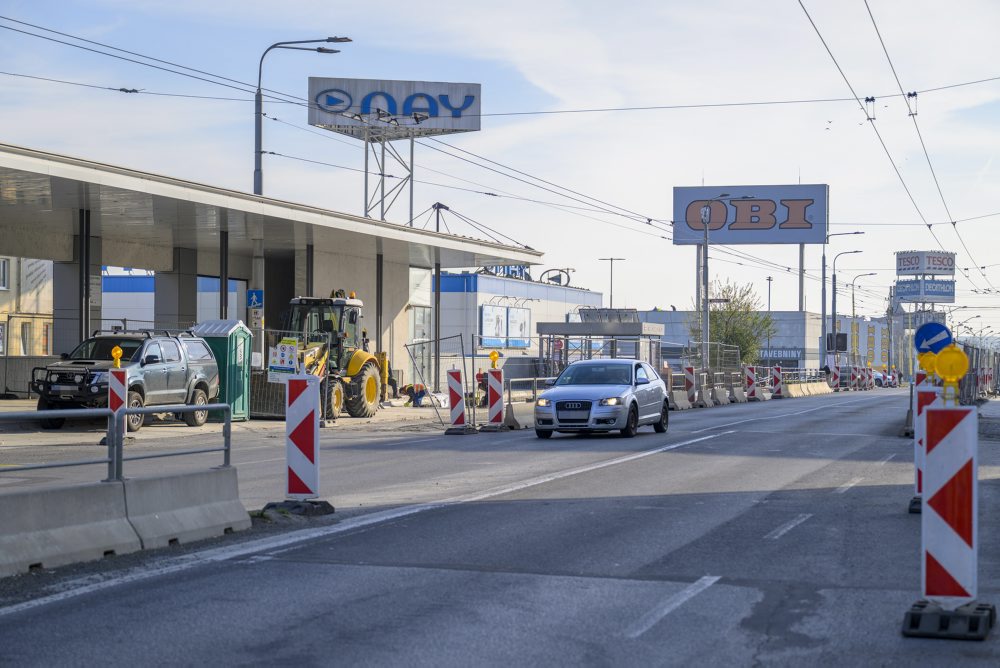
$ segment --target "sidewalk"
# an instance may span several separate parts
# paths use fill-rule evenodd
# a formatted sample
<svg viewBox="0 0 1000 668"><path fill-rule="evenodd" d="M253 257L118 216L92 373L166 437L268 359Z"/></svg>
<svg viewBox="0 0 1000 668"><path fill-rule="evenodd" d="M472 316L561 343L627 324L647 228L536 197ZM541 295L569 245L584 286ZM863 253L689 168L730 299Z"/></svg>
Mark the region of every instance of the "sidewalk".
<svg viewBox="0 0 1000 668"><path fill-rule="evenodd" d="M1000 398L994 397L982 403L979 407L979 432L980 438L993 441L1000 441Z"/></svg>

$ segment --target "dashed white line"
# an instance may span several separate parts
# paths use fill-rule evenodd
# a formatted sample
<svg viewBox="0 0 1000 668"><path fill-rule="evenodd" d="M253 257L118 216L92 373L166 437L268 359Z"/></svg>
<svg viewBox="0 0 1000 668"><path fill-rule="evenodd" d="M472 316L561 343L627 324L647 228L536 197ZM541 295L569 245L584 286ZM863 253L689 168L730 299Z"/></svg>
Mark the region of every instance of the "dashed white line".
<svg viewBox="0 0 1000 668"><path fill-rule="evenodd" d="M863 481L863 477L856 477L845 483L837 488L833 490L833 493L843 494L844 493L854 486Z"/></svg>
<svg viewBox="0 0 1000 668"><path fill-rule="evenodd" d="M660 604L641 617L635 624L626 631L625 636L631 639L635 639L649 630L670 613L698 594L705 590L719 580L721 576L704 576L679 592L667 598Z"/></svg>
<svg viewBox="0 0 1000 668"><path fill-rule="evenodd" d="M806 521L814 515L810 513L803 513L791 520L771 531L762 538L765 540L777 540L799 525Z"/></svg>

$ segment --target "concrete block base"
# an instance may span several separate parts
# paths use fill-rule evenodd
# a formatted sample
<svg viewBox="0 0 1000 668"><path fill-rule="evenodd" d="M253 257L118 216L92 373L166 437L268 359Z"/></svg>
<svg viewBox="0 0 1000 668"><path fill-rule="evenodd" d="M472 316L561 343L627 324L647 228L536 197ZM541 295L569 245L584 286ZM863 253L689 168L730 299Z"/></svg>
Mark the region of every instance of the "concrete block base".
<svg viewBox="0 0 1000 668"><path fill-rule="evenodd" d="M151 549L179 543L186 543L251 528L251 519L239 499L237 473L236 468L228 467L196 472L126 480L124 486L129 518L145 549Z"/></svg>
<svg viewBox="0 0 1000 668"><path fill-rule="evenodd" d="M107 556L136 552L141 549L140 541L128 521L122 484L117 482L76 485L54 489L32 490L3 494L0 501L0 576L26 572L33 568L50 568L68 564L100 559Z"/></svg>
<svg viewBox="0 0 1000 668"><path fill-rule="evenodd" d="M686 410L692 408L692 404L688 399L687 392L683 390L675 390L671 392L672 401L677 410Z"/></svg>

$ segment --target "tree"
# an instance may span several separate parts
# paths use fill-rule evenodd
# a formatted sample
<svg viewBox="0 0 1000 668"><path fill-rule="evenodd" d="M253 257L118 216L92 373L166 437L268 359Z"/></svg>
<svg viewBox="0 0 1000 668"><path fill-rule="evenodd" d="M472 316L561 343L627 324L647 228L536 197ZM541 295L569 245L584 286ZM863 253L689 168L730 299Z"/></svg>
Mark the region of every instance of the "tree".
<svg viewBox="0 0 1000 668"><path fill-rule="evenodd" d="M761 344L766 338L775 334L776 330L773 320L768 312L762 311L762 304L751 283L741 285L728 281L724 283L715 282L712 286L709 320L709 334L712 343L720 343L727 346L736 346L739 350L740 364L753 364L758 360ZM689 324L691 338L696 341L701 341L701 316L699 312ZM715 358L717 354L713 352L711 361L714 368L721 366Z"/></svg>

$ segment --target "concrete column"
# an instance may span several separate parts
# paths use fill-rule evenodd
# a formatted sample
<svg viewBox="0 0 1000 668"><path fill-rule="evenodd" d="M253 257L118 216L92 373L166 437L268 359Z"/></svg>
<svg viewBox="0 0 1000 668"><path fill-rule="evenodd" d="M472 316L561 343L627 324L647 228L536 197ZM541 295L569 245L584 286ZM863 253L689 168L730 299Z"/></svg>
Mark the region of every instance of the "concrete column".
<svg viewBox="0 0 1000 668"><path fill-rule="evenodd" d="M228 288L229 276L229 237L227 231L220 231L219 265L220 280L219 289L219 313L218 317L223 320L228 319L228 300L229 292Z"/></svg>
<svg viewBox="0 0 1000 668"><path fill-rule="evenodd" d="M173 248L173 268L170 272L156 271L154 282L154 321L156 329L187 329L197 320L197 250L182 248Z"/></svg>
<svg viewBox="0 0 1000 668"><path fill-rule="evenodd" d="M384 301L383 297L384 269L384 257L382 253L376 254L376 292L375 319L376 323L375 332L375 352L383 352L384 349L382 344L383 338L383 317Z"/></svg>
<svg viewBox="0 0 1000 668"><path fill-rule="evenodd" d="M53 330L52 349L54 353L68 352L96 329L101 329L102 285L101 267L102 263L101 239L90 236L90 210L80 210L78 214L78 234L74 237L73 262L53 262ZM39 332L31 335L38 336Z"/></svg>

